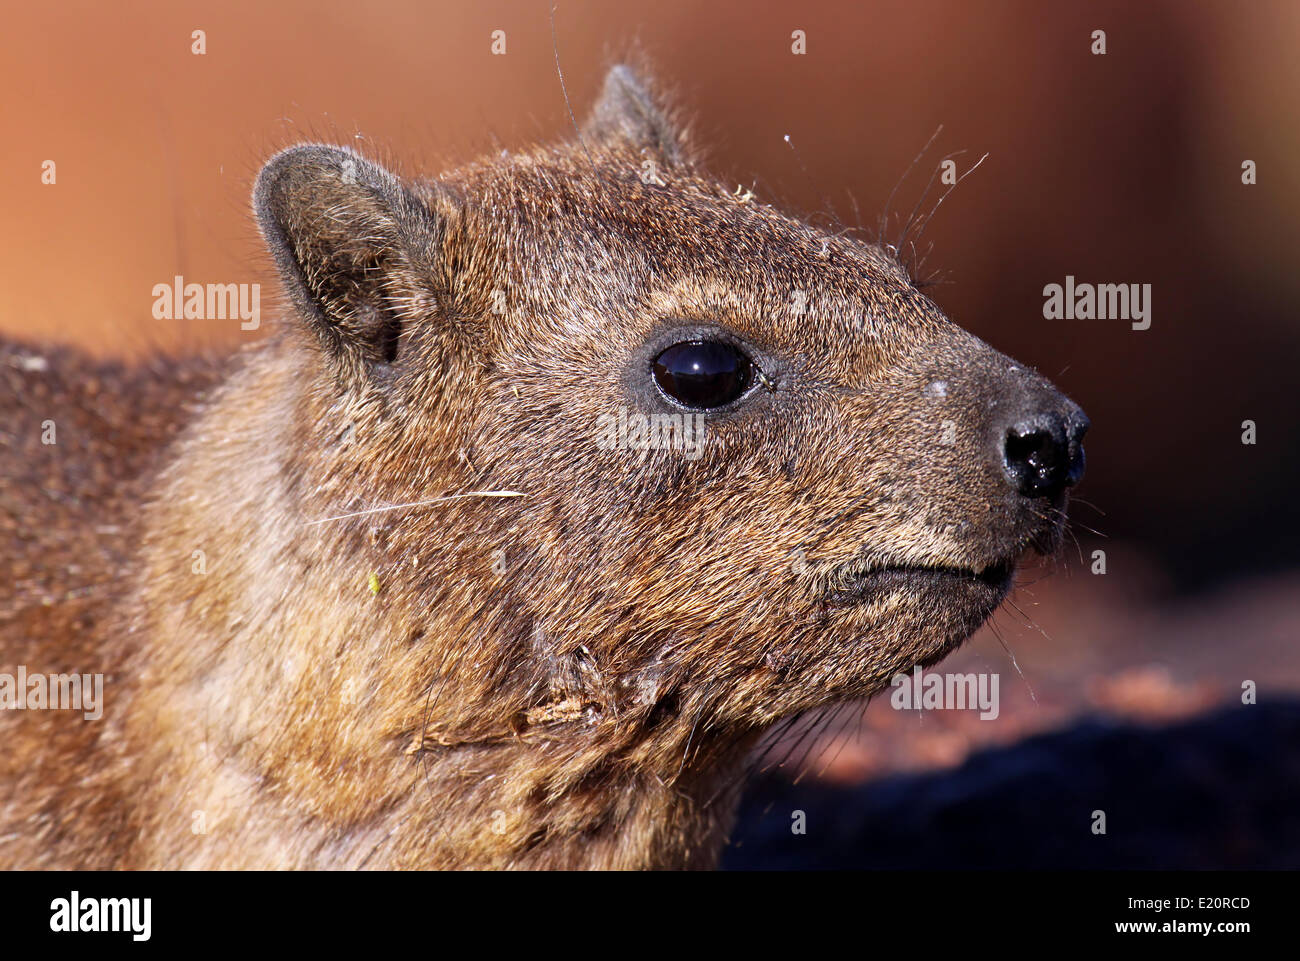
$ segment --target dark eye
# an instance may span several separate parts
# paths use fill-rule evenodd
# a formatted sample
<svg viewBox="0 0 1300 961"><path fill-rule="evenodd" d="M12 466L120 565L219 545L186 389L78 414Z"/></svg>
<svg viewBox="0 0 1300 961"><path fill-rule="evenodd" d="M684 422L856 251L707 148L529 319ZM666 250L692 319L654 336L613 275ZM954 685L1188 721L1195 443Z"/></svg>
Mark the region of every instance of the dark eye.
<svg viewBox="0 0 1300 961"><path fill-rule="evenodd" d="M701 409L721 407L740 397L750 386L754 373L753 364L745 354L729 344L718 341L691 341L673 345L658 355L653 364L654 378L666 395L686 406Z"/></svg>

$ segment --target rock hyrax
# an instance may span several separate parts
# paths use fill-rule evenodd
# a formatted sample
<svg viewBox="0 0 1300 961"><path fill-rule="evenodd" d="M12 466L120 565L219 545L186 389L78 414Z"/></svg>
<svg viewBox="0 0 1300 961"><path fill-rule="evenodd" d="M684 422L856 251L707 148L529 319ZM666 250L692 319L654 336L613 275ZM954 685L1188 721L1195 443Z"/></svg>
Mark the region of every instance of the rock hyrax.
<svg viewBox="0 0 1300 961"><path fill-rule="evenodd" d="M12 566L0 608L0 672L105 672L104 717L95 723L61 710L0 713L0 863L25 867L676 867L712 865L724 843L745 758L763 732L790 715L879 691L895 674L938 661L980 626L1007 594L1019 555L1058 543L1067 490L1082 475L1085 414L1046 381L949 322L885 249L808 225L708 177L669 111L631 70L614 68L584 129L572 142L489 159L431 180L406 181L348 148L303 144L273 157L257 179L253 206L289 300L272 334L229 359L128 367L95 364L73 352L4 347L0 521ZM40 443L45 422L57 425L57 444Z"/></svg>

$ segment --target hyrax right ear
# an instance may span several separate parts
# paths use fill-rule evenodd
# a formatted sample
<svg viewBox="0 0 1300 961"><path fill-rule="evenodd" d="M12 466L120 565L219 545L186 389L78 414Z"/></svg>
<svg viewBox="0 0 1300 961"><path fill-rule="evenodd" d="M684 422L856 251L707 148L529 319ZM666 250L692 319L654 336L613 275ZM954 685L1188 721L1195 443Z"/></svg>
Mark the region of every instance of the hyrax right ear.
<svg viewBox="0 0 1300 961"><path fill-rule="evenodd" d="M286 289L298 311L345 379L364 377L397 361L404 325L440 309L435 277L444 226L439 216L388 171L347 149L321 145L300 145L276 155L261 171L254 190L254 205L261 232L272 253Z"/></svg>
<svg viewBox="0 0 1300 961"><path fill-rule="evenodd" d="M679 162L689 156L687 132L679 127L671 111L659 100L650 84L628 65L620 64L612 67L607 73L601 93L583 127L583 136L597 142L609 144L619 143L644 153L650 153L669 163Z"/></svg>

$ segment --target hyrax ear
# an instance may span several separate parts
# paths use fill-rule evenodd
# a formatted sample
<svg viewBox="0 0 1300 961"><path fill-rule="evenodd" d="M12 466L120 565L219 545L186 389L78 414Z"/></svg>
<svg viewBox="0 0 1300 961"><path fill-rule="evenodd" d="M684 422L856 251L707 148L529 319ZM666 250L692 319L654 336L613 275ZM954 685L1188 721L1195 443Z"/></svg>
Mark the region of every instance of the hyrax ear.
<svg viewBox="0 0 1300 961"><path fill-rule="evenodd" d="M363 377L396 360L403 324L438 310L435 276L444 226L442 219L385 169L344 148L320 145L299 145L276 155L261 171L254 190L254 205L261 232L273 255L284 284L298 312L318 338L341 375Z"/></svg>
<svg viewBox="0 0 1300 961"><path fill-rule="evenodd" d="M669 111L659 103L649 85L640 79L630 66L620 64L611 68L606 76L602 93L583 127L583 139L608 145L623 144L639 152L649 152L669 163L677 163L688 154L685 131L679 130Z"/></svg>

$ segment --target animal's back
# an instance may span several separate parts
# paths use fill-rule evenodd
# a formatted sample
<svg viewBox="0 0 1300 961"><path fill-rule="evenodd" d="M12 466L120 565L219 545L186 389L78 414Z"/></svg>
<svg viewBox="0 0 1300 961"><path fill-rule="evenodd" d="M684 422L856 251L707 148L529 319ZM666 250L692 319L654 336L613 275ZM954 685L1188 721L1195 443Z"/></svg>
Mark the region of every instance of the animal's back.
<svg viewBox="0 0 1300 961"><path fill-rule="evenodd" d="M216 380L220 364L203 358L179 364L158 361L139 367L97 360L67 347L33 347L0 340L0 671L14 677L21 665L28 674L103 673L105 702L129 696L124 636L110 625L113 596L126 575L140 501L170 439L181 429L192 401ZM112 762L112 711L91 722L76 710L0 711L0 865L35 866L72 862L91 867L107 860L122 807L111 793L80 790L105 775Z"/></svg>

